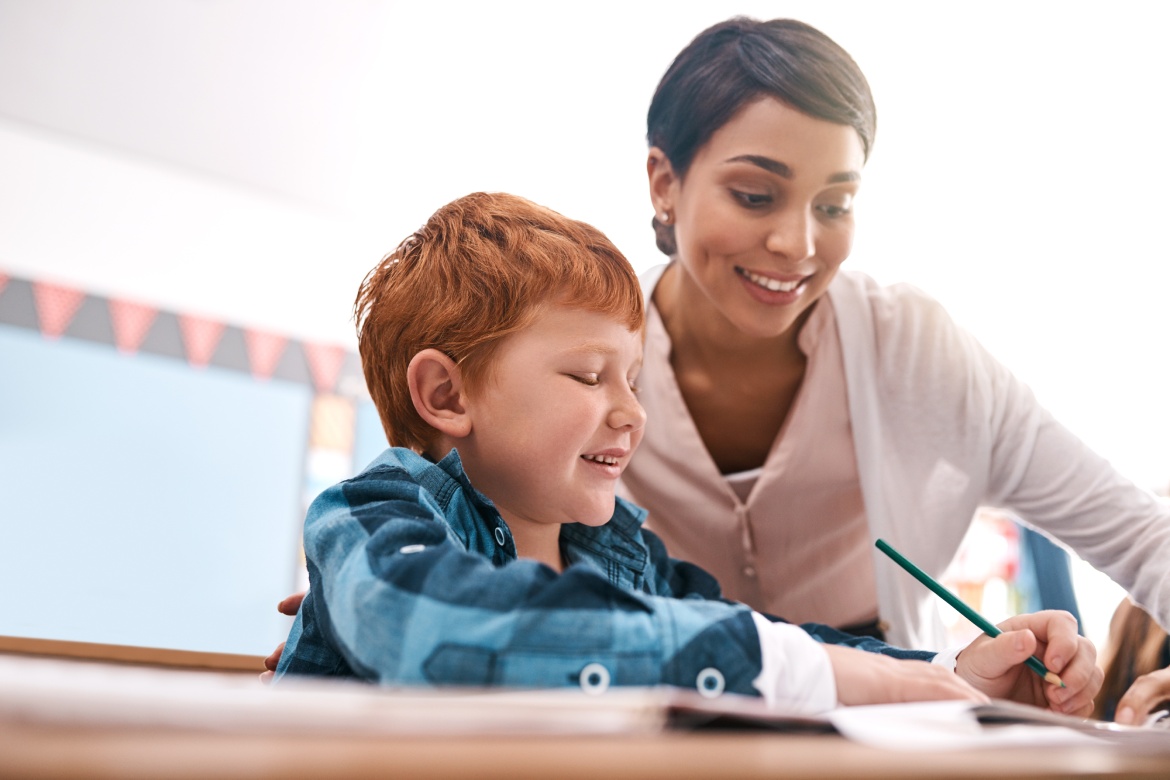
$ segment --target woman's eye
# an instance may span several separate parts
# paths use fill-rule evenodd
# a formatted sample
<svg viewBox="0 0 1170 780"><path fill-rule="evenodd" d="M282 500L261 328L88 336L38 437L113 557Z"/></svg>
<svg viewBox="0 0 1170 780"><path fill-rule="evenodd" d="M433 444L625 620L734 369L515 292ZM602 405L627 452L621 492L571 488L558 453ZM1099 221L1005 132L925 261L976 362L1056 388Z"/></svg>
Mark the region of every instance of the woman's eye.
<svg viewBox="0 0 1170 780"><path fill-rule="evenodd" d="M842 203L825 203L821 204L816 207L818 211L830 219L838 219L847 216L852 213L852 198Z"/></svg>
<svg viewBox="0 0 1170 780"><path fill-rule="evenodd" d="M765 194L733 190L731 190L732 196L742 205L748 208L759 208L767 205L771 203L772 199L771 195L764 193Z"/></svg>
<svg viewBox="0 0 1170 780"><path fill-rule="evenodd" d="M587 386L597 386L600 382L599 375L595 373L590 373L578 374L574 373L569 375L575 380Z"/></svg>

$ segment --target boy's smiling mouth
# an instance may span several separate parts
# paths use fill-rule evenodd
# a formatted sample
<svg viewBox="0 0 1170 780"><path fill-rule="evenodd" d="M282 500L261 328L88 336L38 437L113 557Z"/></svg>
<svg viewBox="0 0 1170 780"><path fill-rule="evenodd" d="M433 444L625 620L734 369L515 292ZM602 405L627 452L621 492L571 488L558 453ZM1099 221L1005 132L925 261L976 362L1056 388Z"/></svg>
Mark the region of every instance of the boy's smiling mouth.
<svg viewBox="0 0 1170 780"><path fill-rule="evenodd" d="M594 455L590 454L586 454L581 456L583 459L605 465L616 466L619 462L619 458L611 455L599 454Z"/></svg>

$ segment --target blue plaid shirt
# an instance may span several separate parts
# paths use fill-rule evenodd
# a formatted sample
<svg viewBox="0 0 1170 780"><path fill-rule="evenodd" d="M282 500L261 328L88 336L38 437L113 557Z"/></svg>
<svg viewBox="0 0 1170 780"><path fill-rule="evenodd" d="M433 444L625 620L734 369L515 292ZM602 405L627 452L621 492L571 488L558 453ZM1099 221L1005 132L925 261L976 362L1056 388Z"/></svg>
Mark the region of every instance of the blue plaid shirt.
<svg viewBox="0 0 1170 780"><path fill-rule="evenodd" d="M618 498L612 520L603 526L563 525L560 544L568 565L561 574L535 561L518 558L508 527L490 501L470 485L455 450L437 464L401 447L387 450L360 475L324 491L309 508L303 538L311 587L297 615L276 673L357 677L393 685L541 687L627 685L704 686L715 669L725 691L758 696L752 682L761 672L760 642L748 606L721 600L718 582L699 567L670 558L658 537L641 527L646 511ZM819 639L907 658L930 658L932 654L899 650L872 639L852 637L824 626L805 624L804 628Z"/></svg>

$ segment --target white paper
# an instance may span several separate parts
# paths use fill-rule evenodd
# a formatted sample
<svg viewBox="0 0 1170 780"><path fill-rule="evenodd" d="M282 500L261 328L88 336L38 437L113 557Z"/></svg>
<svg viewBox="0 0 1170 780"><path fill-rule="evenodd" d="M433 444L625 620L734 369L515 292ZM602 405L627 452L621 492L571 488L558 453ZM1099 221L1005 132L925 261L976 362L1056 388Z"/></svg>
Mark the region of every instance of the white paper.
<svg viewBox="0 0 1170 780"><path fill-rule="evenodd" d="M1160 728L1132 727L1063 715L1038 708L1011 702L995 701L985 706L965 701L925 702L861 706L840 708L829 714L829 721L845 736L860 743L893 750L950 750L986 747L1024 746L1094 745L1112 744L1145 751L1170 753L1170 731Z"/></svg>

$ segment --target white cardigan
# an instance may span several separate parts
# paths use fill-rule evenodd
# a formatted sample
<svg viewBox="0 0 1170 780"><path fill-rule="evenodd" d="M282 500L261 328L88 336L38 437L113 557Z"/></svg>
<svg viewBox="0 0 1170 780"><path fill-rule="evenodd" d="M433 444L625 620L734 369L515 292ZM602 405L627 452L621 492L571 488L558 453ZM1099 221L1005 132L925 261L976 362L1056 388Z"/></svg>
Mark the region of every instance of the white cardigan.
<svg viewBox="0 0 1170 780"><path fill-rule="evenodd" d="M1056 421L1037 402L1030 390L952 321L938 303L908 285L881 287L863 273L840 271L828 290L840 335L858 470L871 537L884 538L931 575L939 576L952 559L979 505L1009 508L1027 522L1057 538L1125 588L1164 627L1170 627L1170 508L1127 480ZM876 549L874 565L880 617L888 624L887 641L903 647L937 649L945 642L934 596ZM653 524L668 541L672 533L671 507L648 502ZM655 474L654 449L642 449L635 458L635 473ZM644 273L642 283L649 298L665 265ZM712 504L703 507L717 526L726 507ZM687 473L686 480L711 479L709 470ZM671 424L648 410L655 426ZM629 494L644 501L647 490L632 490Z"/></svg>

